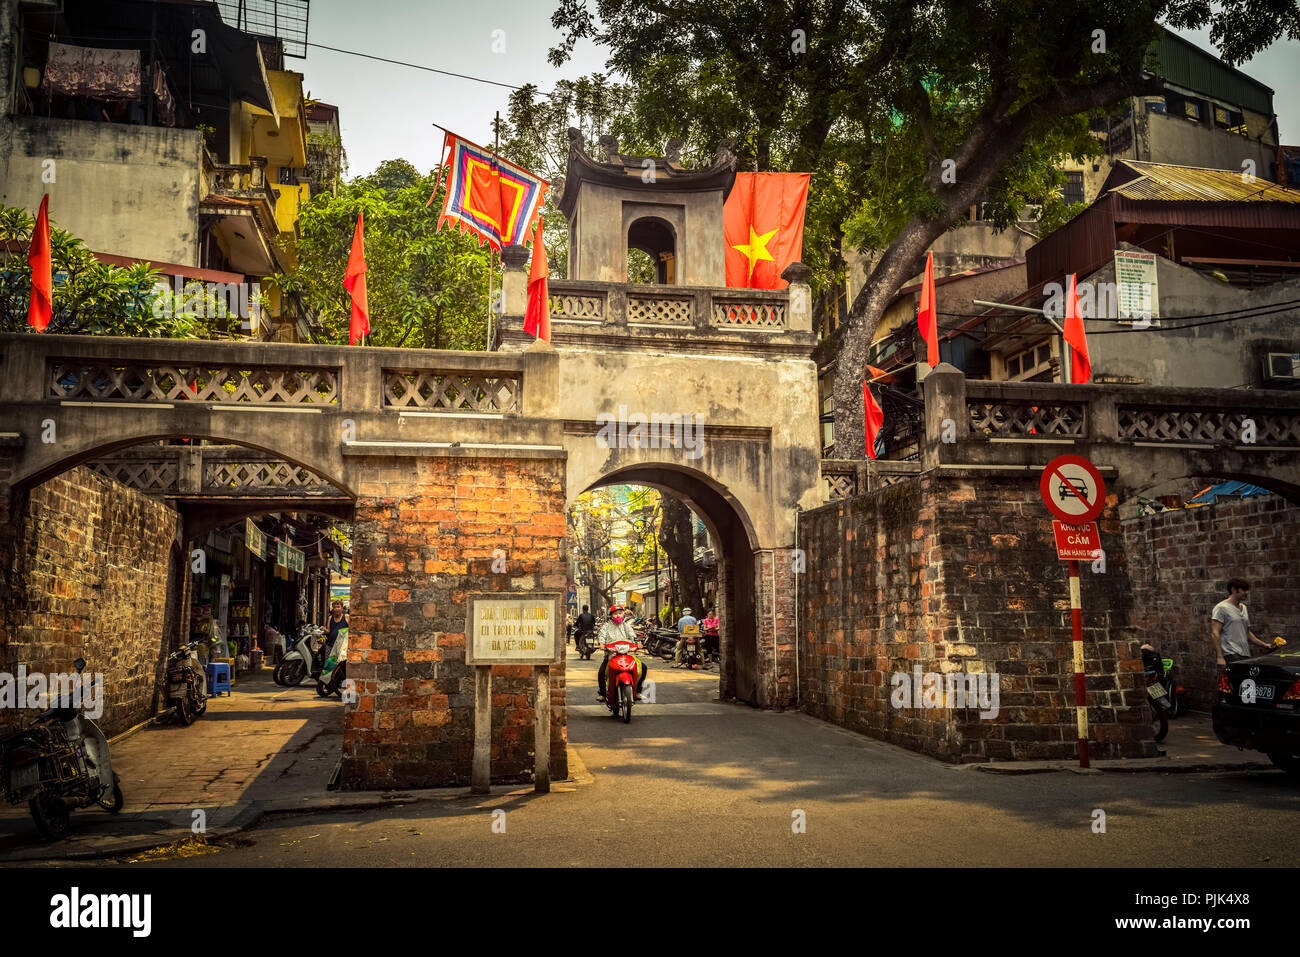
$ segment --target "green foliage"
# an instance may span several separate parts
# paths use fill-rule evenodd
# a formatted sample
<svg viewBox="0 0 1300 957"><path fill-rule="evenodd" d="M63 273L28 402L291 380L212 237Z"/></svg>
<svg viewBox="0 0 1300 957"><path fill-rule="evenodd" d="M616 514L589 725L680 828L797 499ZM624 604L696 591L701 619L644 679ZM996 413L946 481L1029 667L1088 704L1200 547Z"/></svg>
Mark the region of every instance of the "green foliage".
<svg viewBox="0 0 1300 957"><path fill-rule="evenodd" d="M641 576L654 568L655 540L659 531L662 500L658 491L641 486L613 486L592 490L578 497L568 514L568 535L580 575L585 575L601 597L602 603L607 606L612 602L614 591L625 581ZM661 568L666 560L661 554Z"/></svg>
<svg viewBox="0 0 1300 957"><path fill-rule="evenodd" d="M133 337L211 338L238 332L239 318L228 316L225 304L212 297L201 283L189 283L179 298L171 287L159 287L160 272L142 263L123 268L100 263L82 241L54 225L51 221L51 251L53 279L52 317L45 334L80 334ZM27 322L31 293L31 269L27 257L36 220L22 208L0 207L0 246L5 250L3 268L0 272L0 332L36 332Z"/></svg>
<svg viewBox="0 0 1300 957"><path fill-rule="evenodd" d="M440 233L436 227L443 196L442 187L428 208L424 205L434 191L434 171L423 175L404 159L384 161L370 176L356 178L339 186L337 193L322 192L304 205L299 216L298 269L272 278L271 285L300 293L322 327L326 341L347 343L352 303L343 283L358 214L364 211L367 290L371 330L369 345L478 350L486 348L487 294L490 249L448 225Z"/></svg>

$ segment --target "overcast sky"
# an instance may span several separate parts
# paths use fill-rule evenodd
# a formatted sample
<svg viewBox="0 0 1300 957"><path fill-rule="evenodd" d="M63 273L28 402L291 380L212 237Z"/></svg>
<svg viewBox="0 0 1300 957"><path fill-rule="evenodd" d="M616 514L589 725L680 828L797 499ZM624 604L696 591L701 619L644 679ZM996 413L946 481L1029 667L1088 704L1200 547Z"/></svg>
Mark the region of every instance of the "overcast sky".
<svg viewBox="0 0 1300 957"><path fill-rule="evenodd" d="M580 43L571 62L560 72L548 65L545 54L560 36L548 22L557 0L494 0L485 3L462 0L311 0L309 41L517 85L533 82L546 92L558 78L573 78L604 69L605 52L590 42ZM504 108L509 89L311 47L306 59L287 59L286 67L305 73L305 88L316 98L338 106L350 176L369 174L384 159L403 157L423 171L437 166L443 134L429 124L436 122L480 143L489 141L493 112ZM1241 69L1272 88L1282 143L1300 144L1300 43L1281 40ZM1204 32L1192 31L1182 34L1203 48L1213 50ZM493 52L494 39L503 42L505 52Z"/></svg>

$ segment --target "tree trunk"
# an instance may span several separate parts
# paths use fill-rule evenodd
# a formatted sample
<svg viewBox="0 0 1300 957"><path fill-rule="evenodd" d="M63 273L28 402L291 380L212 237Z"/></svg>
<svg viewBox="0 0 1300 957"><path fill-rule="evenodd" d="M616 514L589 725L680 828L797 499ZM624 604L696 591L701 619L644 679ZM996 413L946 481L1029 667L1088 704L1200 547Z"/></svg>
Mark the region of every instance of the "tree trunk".
<svg viewBox="0 0 1300 957"><path fill-rule="evenodd" d="M666 494L663 498L663 519L660 526L659 541L671 566L677 585L674 596L676 606L699 610L701 597L699 581L695 571L693 548L694 539L690 508L674 497Z"/></svg>

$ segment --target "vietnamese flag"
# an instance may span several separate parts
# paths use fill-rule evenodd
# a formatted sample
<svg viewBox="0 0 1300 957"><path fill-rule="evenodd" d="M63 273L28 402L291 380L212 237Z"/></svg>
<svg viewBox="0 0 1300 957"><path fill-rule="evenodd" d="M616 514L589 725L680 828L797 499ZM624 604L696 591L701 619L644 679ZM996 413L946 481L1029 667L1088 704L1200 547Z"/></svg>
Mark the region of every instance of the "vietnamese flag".
<svg viewBox="0 0 1300 957"><path fill-rule="evenodd" d="M931 250L928 254L922 284L917 318L921 336L927 344L927 360L930 367L935 367L939 362L939 354L937 320L937 307L935 297L933 254Z"/></svg>
<svg viewBox="0 0 1300 957"><path fill-rule="evenodd" d="M770 289L785 289L789 283L779 277L786 266L801 259L805 209L811 173L745 173L738 173L723 210L725 279L727 287Z"/></svg>
<svg viewBox="0 0 1300 957"><path fill-rule="evenodd" d="M1071 382L1079 384L1089 383L1091 376L1091 367L1083 321L1080 312L1076 289L1076 274L1070 274L1067 278L1064 325L1064 338L1071 348Z"/></svg>
<svg viewBox="0 0 1300 957"><path fill-rule="evenodd" d="M368 269L365 261L363 227L364 213L360 212L358 217L351 250L345 273L344 286L352 298L350 329L350 344L354 345L365 335L369 333L368 306L366 283L366 273Z"/></svg>
<svg viewBox="0 0 1300 957"><path fill-rule="evenodd" d="M48 211L48 194L44 194L32 234L28 258L32 275L28 321L39 333L46 329L52 317L52 260Z"/></svg>
<svg viewBox="0 0 1300 957"><path fill-rule="evenodd" d="M865 380L863 384L866 449L867 456L874 460L876 456L876 448L877 438L883 426L884 416L882 408L877 404L871 391L869 381Z"/></svg>
<svg viewBox="0 0 1300 957"><path fill-rule="evenodd" d="M549 270L546 250L543 240L543 226L540 214L537 218L528 286L528 299L523 330L540 339L550 342L549 301L548 282Z"/></svg>

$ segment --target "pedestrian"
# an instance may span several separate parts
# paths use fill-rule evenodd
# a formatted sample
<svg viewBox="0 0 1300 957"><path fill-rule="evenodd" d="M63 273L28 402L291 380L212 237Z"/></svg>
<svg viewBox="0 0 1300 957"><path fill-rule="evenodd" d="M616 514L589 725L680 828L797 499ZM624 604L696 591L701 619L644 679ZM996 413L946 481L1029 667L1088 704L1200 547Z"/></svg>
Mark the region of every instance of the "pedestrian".
<svg viewBox="0 0 1300 957"><path fill-rule="evenodd" d="M340 631L349 628L348 620L345 614L343 602L337 599L332 604L330 617L328 621L328 633L321 649L321 663L326 662L330 651L334 646L335 641Z"/></svg>
<svg viewBox="0 0 1300 957"><path fill-rule="evenodd" d="M720 659L720 638L719 633L720 623L715 608L707 611L702 623L704 636L705 650L716 659Z"/></svg>
<svg viewBox="0 0 1300 957"><path fill-rule="evenodd" d="M673 667L680 667L683 663L683 659L686 643L685 639L687 627L698 626L698 620L692 616L690 608L684 608L682 617L677 621L677 630L680 635L674 652Z"/></svg>
<svg viewBox="0 0 1300 957"><path fill-rule="evenodd" d="M1271 645L1259 639L1251 630L1246 603L1250 587L1248 582L1239 578L1231 578L1226 584L1229 596L1215 606L1211 614L1211 630L1215 645L1218 666L1223 667L1230 663L1254 656L1251 652L1251 644L1267 651L1272 649Z"/></svg>

